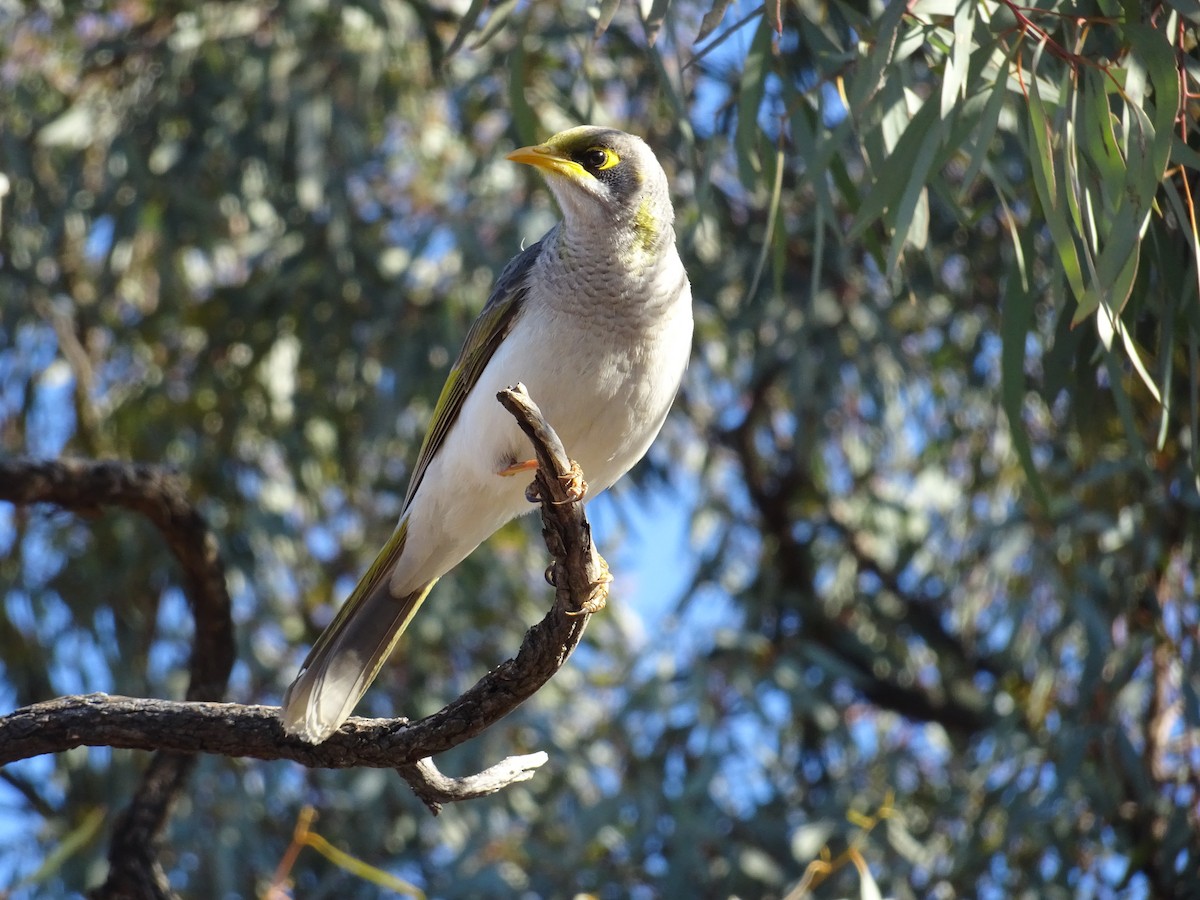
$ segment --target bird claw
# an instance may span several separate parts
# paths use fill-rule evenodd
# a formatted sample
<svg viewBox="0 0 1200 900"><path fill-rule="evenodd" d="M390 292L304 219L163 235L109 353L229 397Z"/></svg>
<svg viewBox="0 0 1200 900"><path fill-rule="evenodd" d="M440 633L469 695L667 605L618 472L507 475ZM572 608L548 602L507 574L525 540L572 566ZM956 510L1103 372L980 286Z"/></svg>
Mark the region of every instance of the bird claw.
<svg viewBox="0 0 1200 900"><path fill-rule="evenodd" d="M594 614L605 608L609 591L608 585L614 581L607 563L600 554L593 549L594 558L601 570L592 584L588 598L583 602L578 610L567 610L567 615L574 616Z"/></svg>
<svg viewBox="0 0 1200 900"><path fill-rule="evenodd" d="M570 471L559 478L566 488L572 502L578 502L583 500L587 493L588 487L582 469L576 461L570 460Z"/></svg>
<svg viewBox="0 0 1200 900"><path fill-rule="evenodd" d="M582 469L577 462L571 460L571 467L569 472L558 477L568 492L568 499L564 501L554 501L558 503L580 502L586 496L588 488ZM531 503L539 503L543 501L536 480L528 485L525 492L526 499ZM500 474L510 474L506 471Z"/></svg>

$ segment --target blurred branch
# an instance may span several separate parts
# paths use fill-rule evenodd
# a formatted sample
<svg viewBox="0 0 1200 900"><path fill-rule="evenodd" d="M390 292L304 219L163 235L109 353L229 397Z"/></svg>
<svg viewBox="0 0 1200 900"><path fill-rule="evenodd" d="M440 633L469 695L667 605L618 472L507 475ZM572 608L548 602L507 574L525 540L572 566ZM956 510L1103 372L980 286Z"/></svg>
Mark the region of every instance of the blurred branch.
<svg viewBox="0 0 1200 900"><path fill-rule="evenodd" d="M316 808L306 805L299 812L292 839L273 875L271 883L261 896L262 900L292 900L290 880L291 872L302 849L309 846L347 873L399 895L424 900L426 896L419 888L340 849L315 831L312 826L317 817Z"/></svg>
<svg viewBox="0 0 1200 900"><path fill-rule="evenodd" d="M775 365L764 370L748 392L747 412L738 424L717 434L717 438L735 454L742 469L747 494L760 520L762 532L776 542L780 551L775 555L784 581L802 591L811 591L815 576L807 543L796 538L793 527L801 493L817 483L804 467L799 454L780 453L768 460L756 442L756 429L769 410L767 398L781 370ZM816 602L803 605L804 640L815 641L844 661L856 674L855 687L872 703L912 719L940 723L951 735L966 736L985 728L994 717L985 698L966 681L942 695L901 681L899 677L879 673L877 652ZM943 633L965 665L967 653L951 635ZM912 603L894 579L890 581L901 599ZM828 498L822 497L816 506L829 511ZM859 548L847 533L847 544L853 552ZM855 553L858 565L868 561L862 554ZM934 640L933 645L945 650L944 641ZM877 565L873 567L879 575L884 574Z"/></svg>
<svg viewBox="0 0 1200 900"><path fill-rule="evenodd" d="M904 604L904 621L925 643L938 652L943 670L949 665L960 671L966 669L972 674L984 672L998 678L1009 671L989 658L970 652L959 638L952 634L943 623L937 610L932 608L912 591L903 588L899 575L895 569L884 565L865 549L851 525L841 520L834 510L833 504L826 505L824 523L839 535L860 570L874 575L885 589Z"/></svg>
<svg viewBox="0 0 1200 900"><path fill-rule="evenodd" d="M452 748L483 732L537 691L563 665L581 639L590 613L603 605L609 573L594 547L580 497L572 493L579 473L522 385L497 395L532 440L539 464L534 489L540 498L545 541L556 561L547 576L556 587L556 602L545 618L527 632L517 655L496 668L448 706L423 720L351 718L332 738L317 746L285 735L275 707L130 698L96 694L63 697L25 707L0 719L0 764L81 746L102 746L181 753L202 752L267 760L287 759L312 767L343 768L360 766L397 768L427 805L481 795L526 778L535 761L530 757L511 759L471 779L448 779L420 760ZM46 492L19 492L14 486L39 478L62 484L57 496L94 503L111 480L147 470L115 464L24 464L0 468L0 497L25 502L48 498ZM69 486L71 472L100 480L91 493Z"/></svg>
<svg viewBox="0 0 1200 900"><path fill-rule="evenodd" d="M187 698L197 700L219 699L223 695L234 657L233 630L224 570L216 539L188 497L182 479L158 467L115 461L68 460L40 461L19 459L0 460L0 499L18 505L48 503L86 514L108 505L133 510L143 515L157 527L186 575L183 587L196 622Z"/></svg>
<svg viewBox="0 0 1200 900"><path fill-rule="evenodd" d="M51 324L56 336L59 349L73 375L75 410L78 424L75 439L82 442L89 455L106 456L110 450L104 438L100 416L93 401L95 374L90 355L80 339L73 309L69 301L57 302L44 298L38 298L34 304L39 315Z"/></svg>
<svg viewBox="0 0 1200 900"><path fill-rule="evenodd" d="M190 675L186 697L194 701L219 699L224 693L234 658L233 628L224 570L215 536L189 499L181 479L159 468L114 461L65 460L39 461L18 459L0 461L0 499L20 505L47 503L83 512L110 505L140 512L158 528L184 572L184 590L194 617L195 637L189 665ZM164 874L157 862L157 848L175 800L185 784L196 762L187 745L157 755L151 762L131 800L114 827L109 854L110 870L105 884L96 893L96 897L138 896L163 897L171 895Z"/></svg>

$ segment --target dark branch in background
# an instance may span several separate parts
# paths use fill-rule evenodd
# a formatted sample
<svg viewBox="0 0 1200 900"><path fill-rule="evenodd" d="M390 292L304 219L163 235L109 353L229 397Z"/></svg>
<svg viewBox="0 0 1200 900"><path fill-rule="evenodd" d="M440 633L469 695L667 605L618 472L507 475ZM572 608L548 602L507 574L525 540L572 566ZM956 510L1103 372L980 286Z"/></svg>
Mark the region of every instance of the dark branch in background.
<svg viewBox="0 0 1200 900"><path fill-rule="evenodd" d="M805 640L817 642L845 662L857 675L855 686L869 702L919 721L939 722L953 737L969 737L988 725L994 716L985 698L966 680L949 685L944 695L907 685L894 676L880 674L876 668L877 653L818 603L808 603L802 608ZM778 567L784 582L808 591L814 580L809 547L793 533L796 499L802 495L803 486L814 483L797 460L776 470L764 467L755 439L765 400L781 369L771 365L752 386L747 415L737 425L717 433L714 438L732 451L741 462L747 494L761 522L762 532L778 542ZM956 669L983 668L954 637L927 615L923 617L921 605L900 588L899 582L863 555L848 528L827 515L824 524L835 526L859 564L874 572L901 598L912 615L909 627L937 624L940 630L922 634L922 638L943 653L954 653ZM789 453L780 453L780 459L789 460Z"/></svg>
<svg viewBox="0 0 1200 900"><path fill-rule="evenodd" d="M594 548L581 501L569 493L573 468L558 439L521 385L497 396L531 438L539 464L536 476L546 544L554 558L555 603L543 620L528 630L516 658L505 661L442 710L422 720L352 718L326 742L314 746L284 734L276 708L200 701L196 685L221 693L232 657L232 631L228 623L228 606L213 537L202 527L203 538L188 551L180 547L175 518L204 525L191 507L164 516L160 500L146 501L147 485L172 482L156 470L116 463L6 463L0 466L0 498L19 503L50 501L77 509L117 502L107 498L130 496L122 505L143 512L162 528L188 575L189 591L220 586L226 624L222 629L197 621L190 702L116 697L100 694L64 697L28 706L0 718L0 764L86 745L164 751L171 756L200 752L268 760L289 759L311 767L343 768L364 766L396 768L434 812L440 803L480 796L529 777L545 756L513 757L480 774L461 779L445 778L426 759L480 734L535 693L564 664L582 637L590 611L602 606L607 569ZM186 767L175 780L160 776L155 784L167 802L182 788ZM169 897L165 884L146 887L143 870L142 890L122 896ZM189 594L198 616L212 614L200 597ZM38 491L27 486L40 479L55 489ZM113 851L131 852L120 837L114 840ZM194 567L202 559L219 567L212 571ZM201 640L223 640L220 649ZM156 777L153 763L146 780ZM143 485L140 495L130 484ZM151 855L150 866L161 874Z"/></svg>
<svg viewBox="0 0 1200 900"><path fill-rule="evenodd" d="M119 507L140 513L156 526L184 572L183 586L195 623L187 698L192 701L219 700L223 696L234 658L233 629L224 569L215 537L189 499L182 479L159 468L111 461L102 462L79 460L50 461L0 460L0 498L19 505L46 503L81 512L104 507ZM157 849L174 803L193 769L196 757L186 752L160 752L153 758L129 804L115 824L109 855L110 870L105 883L96 893L97 897L161 897L170 895L165 876L157 862Z"/></svg>
<svg viewBox="0 0 1200 900"><path fill-rule="evenodd" d="M223 695L234 657L233 629L223 567L216 538L187 496L182 479L157 467L113 461L68 460L38 461L0 459L0 499L19 505L47 503L83 513L109 506L127 509L143 514L160 532L184 572L184 590L196 621L187 698L197 700L219 699Z"/></svg>

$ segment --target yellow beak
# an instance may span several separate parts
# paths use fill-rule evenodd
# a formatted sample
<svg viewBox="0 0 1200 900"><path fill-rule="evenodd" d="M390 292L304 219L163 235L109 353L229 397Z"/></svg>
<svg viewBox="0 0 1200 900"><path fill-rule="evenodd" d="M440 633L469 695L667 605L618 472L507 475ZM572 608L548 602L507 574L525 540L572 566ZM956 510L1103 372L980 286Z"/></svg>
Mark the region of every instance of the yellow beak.
<svg viewBox="0 0 1200 900"><path fill-rule="evenodd" d="M590 177L586 170L579 164L564 156L548 144L542 144L520 148L509 153L506 158L512 161L533 166L546 171L575 179L586 178Z"/></svg>

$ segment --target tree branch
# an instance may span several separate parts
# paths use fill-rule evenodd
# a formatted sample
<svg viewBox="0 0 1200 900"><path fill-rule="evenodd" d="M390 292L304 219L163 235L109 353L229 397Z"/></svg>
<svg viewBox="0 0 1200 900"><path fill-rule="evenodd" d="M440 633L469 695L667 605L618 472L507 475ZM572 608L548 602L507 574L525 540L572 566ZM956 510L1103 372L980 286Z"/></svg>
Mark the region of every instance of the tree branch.
<svg viewBox="0 0 1200 900"><path fill-rule="evenodd" d="M417 795L435 816L440 812L442 804L477 798L494 793L514 783L530 780L536 769L548 761L548 756L543 750L532 754L508 757L497 764L476 775L459 778L448 777L440 772L431 759L427 758L398 767L398 772L406 779Z"/></svg>
<svg viewBox="0 0 1200 900"><path fill-rule="evenodd" d="M37 461L19 459L0 461L0 498L19 505L47 502L80 512L110 505L140 512L156 526L184 572L183 588L195 622L187 698L191 700L217 700L223 696L234 658L234 642L230 603L216 538L188 497L182 479L159 468L114 461L69 460ZM151 762L129 804L115 824L109 855L110 869L105 885L96 892L98 897L121 896L170 897L164 873L157 863L157 848L174 802L186 783L196 759L182 746L177 753L159 753Z"/></svg>
<svg viewBox="0 0 1200 900"><path fill-rule="evenodd" d="M189 665L190 675L187 699L214 700L222 697L234 659L233 627L224 570L216 538L187 495L183 479L158 467L115 461L71 460L38 461L25 459L0 460L0 499L19 505L47 503L83 513L111 505L140 513L156 526L183 570L185 593L195 620L195 637Z"/></svg>
<svg viewBox="0 0 1200 900"><path fill-rule="evenodd" d="M396 768L432 810L443 802L477 797L530 777L532 769L544 762L544 754L510 758L480 774L462 779L447 779L425 760L481 733L535 693L564 664L583 636L589 613L602 606L608 569L595 550L580 497L571 495L574 468L555 434L520 384L497 395L531 439L539 463L535 483L541 506L544 538L555 560L550 579L556 587L555 603L543 620L529 629L516 656L500 664L449 705L423 720L351 718L335 735L317 746L286 735L274 707L200 701L195 684L207 691L228 674L228 661L222 661L212 673L199 661L202 634L228 640L228 660L232 658L232 631L198 623L193 678L188 701L130 698L97 694L69 696L28 706L0 718L0 764L86 745L164 751L147 772L146 782L169 801L180 789L194 752L269 760L288 759L313 768L382 767ZM162 528L197 593L219 586L228 611L222 576L198 563L219 566L213 540L205 528L201 555L170 529L182 514L163 515L162 498L151 503L142 492L117 490L121 484L169 483L157 470L114 463L25 463L0 465L0 498L26 503L48 500L78 508L109 502L140 510ZM184 765L157 771L159 760L183 759ZM198 617L206 607L199 594L192 601ZM133 852L120 838L112 851ZM168 896L163 881L163 893L143 892L138 896ZM55 486L33 490L32 483ZM158 494L174 497L165 487Z"/></svg>

